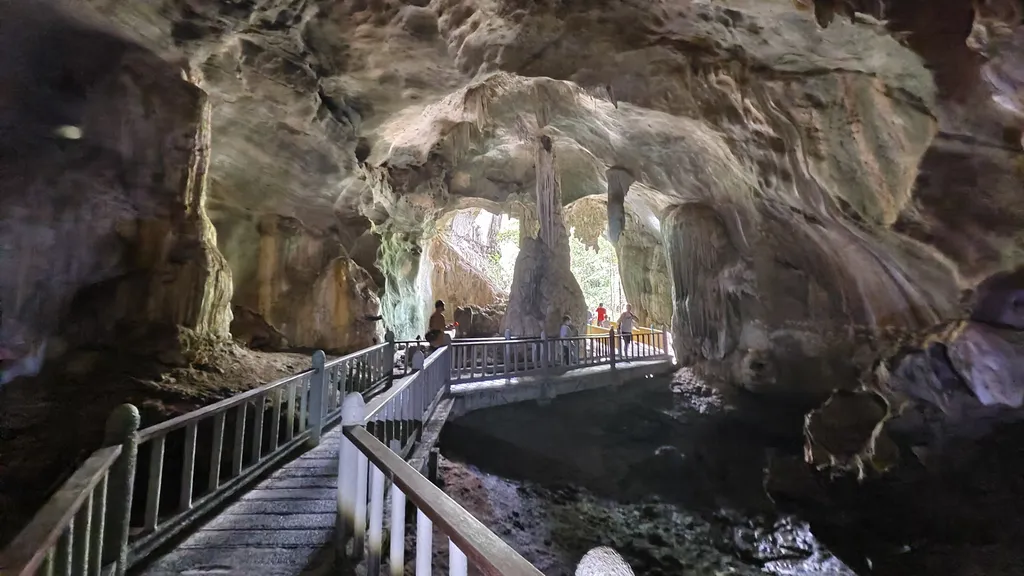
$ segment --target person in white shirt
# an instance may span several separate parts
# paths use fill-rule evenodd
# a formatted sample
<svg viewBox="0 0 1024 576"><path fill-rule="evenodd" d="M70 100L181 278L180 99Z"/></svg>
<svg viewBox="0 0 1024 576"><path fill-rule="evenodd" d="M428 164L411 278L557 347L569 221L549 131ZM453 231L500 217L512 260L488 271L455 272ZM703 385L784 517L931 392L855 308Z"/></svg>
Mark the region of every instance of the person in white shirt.
<svg viewBox="0 0 1024 576"><path fill-rule="evenodd" d="M637 317L632 313L630 304L626 304L625 309L620 316L618 320L618 325L623 345L623 351L627 353L632 340L633 321L639 321Z"/></svg>
<svg viewBox="0 0 1024 576"><path fill-rule="evenodd" d="M570 360L570 343L567 339L574 336L574 331L571 323L571 319L569 315L564 315L562 324L560 325L559 337L562 341L563 363L568 366Z"/></svg>

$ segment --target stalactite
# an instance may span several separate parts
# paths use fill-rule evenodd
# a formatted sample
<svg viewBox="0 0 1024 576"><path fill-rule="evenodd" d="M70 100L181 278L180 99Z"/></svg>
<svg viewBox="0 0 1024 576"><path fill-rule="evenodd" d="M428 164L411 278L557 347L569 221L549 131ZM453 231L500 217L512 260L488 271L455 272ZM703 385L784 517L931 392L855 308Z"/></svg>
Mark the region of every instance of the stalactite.
<svg viewBox="0 0 1024 576"><path fill-rule="evenodd" d="M624 203L625 197L635 178L627 170L617 167L613 167L606 170L607 184L607 202L609 239L613 244L617 243L621 234L625 227L626 219Z"/></svg>
<svg viewBox="0 0 1024 576"><path fill-rule="evenodd" d="M491 214L486 240L486 245L489 252L494 253L498 250L497 239L501 229L504 218L504 214Z"/></svg>
<svg viewBox="0 0 1024 576"><path fill-rule="evenodd" d="M550 248L554 247L556 240L556 218L561 219L561 197L558 180L555 168L555 160L552 139L546 135L542 135L539 139L536 155L535 165L536 175L536 197L537 213L540 224L540 230L539 239Z"/></svg>

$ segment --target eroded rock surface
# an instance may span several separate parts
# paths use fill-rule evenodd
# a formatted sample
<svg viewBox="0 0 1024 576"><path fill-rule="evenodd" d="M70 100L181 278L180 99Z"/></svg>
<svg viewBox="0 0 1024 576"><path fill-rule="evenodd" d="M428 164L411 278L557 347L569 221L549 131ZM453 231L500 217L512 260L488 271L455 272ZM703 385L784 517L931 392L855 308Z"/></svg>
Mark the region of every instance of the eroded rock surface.
<svg viewBox="0 0 1024 576"><path fill-rule="evenodd" d="M380 336L368 317L380 313L401 337L422 333L433 279L448 272L429 261L439 224L452 211L473 207L518 215L525 233L504 325L518 334L553 333L562 315L585 316L562 244L562 205L602 203L606 221L579 227L583 238L607 231L616 243L625 293L645 321L671 324L678 357L719 388L788 402L803 414L849 392L881 395L892 411L889 425L925 445L962 424L964 434L1019 416L1020 336L1024 216L1020 192L1022 51L1021 10L1011 1L788 2L783 0L650 1L388 0L123 1L85 0L58 12L51 3L6 2L0 66L1 286L4 358L31 359L50 354L88 342L160 350L177 363L197 347L228 338L232 309L244 312L234 334L249 343L344 350ZM853 437L811 461L844 463L878 447L869 414L849 420ZM470 271L446 255L455 279ZM483 287L461 287L483 300L491 297Z"/></svg>
<svg viewBox="0 0 1024 576"><path fill-rule="evenodd" d="M4 74L3 125L0 164L0 233L4 347L16 342L36 343L57 336L49 349L54 354L80 345L116 345L143 352L191 352L229 336L232 277L227 263L216 247L217 236L205 210L211 150L211 105L206 95L162 59L110 32L67 16L44 4L27 11L21 4L5 3L0 19L21 24L5 29L2 69Z"/></svg>
<svg viewBox="0 0 1024 576"><path fill-rule="evenodd" d="M947 2L936 8L941 17L922 17L912 1L855 7L873 17L822 18L782 1L651 3L628 0L523 4L508 1L440 0L412 5L396 1L311 3L270 0L239 5L212 0L182 6L166 0L157 4L88 2L96 11L169 59L210 95L215 145L210 162L210 202L218 227L231 231L221 246L235 275L247 278L259 268L260 250L238 248L259 237L264 216L295 219L325 246L367 270L382 293L382 309L389 323L406 331L421 329L427 267L419 266L439 218L453 209L480 205L501 212L532 198L538 110L555 148L564 204L586 197L605 198L628 299L652 322L675 320L679 354L701 364L703 373L750 389L827 395L835 387L852 387L861 370L841 368L853 356L850 329L915 331L950 318L961 290L1019 261L1017 234L1024 213L1008 192L1015 183L1015 148L1005 145L1004 130L1016 122L994 109L991 87L980 80L983 60L967 45L985 46L993 87L1011 85L1013 44L1005 32L980 34L1011 17L994 8L977 19ZM296 341L317 341L301 309L279 308L267 321ZM688 225L715 228L716 245L702 248L688 236ZM242 290L232 303L268 315ZM980 180L951 178L953 166ZM380 241L363 240L372 227Z"/></svg>

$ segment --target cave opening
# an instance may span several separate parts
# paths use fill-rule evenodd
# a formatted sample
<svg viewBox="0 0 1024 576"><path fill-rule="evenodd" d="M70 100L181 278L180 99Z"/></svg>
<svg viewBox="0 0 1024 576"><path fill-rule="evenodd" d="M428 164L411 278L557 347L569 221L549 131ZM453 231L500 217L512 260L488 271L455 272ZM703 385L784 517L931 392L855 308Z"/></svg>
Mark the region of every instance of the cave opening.
<svg viewBox="0 0 1024 576"><path fill-rule="evenodd" d="M431 272L431 297L425 305L430 306L437 299L444 300L450 311L468 307L487 310L503 310L513 284L514 270L519 253L523 221L507 212L494 212L480 208L456 210L443 220L429 248ZM611 314L623 309L627 301L621 280L616 250L608 238L607 229L602 221L598 224L575 217L571 211L567 221L569 233L570 270L582 289L587 308L592 313L602 304ZM590 319L573 317L573 323L580 327Z"/></svg>

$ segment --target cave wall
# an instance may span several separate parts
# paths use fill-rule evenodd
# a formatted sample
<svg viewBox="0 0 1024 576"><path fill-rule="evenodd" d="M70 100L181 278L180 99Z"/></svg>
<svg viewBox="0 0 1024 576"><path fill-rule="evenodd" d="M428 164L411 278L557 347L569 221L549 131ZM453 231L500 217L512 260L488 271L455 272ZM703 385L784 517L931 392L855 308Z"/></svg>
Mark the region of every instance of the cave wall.
<svg viewBox="0 0 1024 576"><path fill-rule="evenodd" d="M991 91L981 90L978 58L962 47L971 27L969 5L943 2L932 9L914 1L892 3L893 29L915 32L898 40L878 21L839 18L826 29L787 2L650 3L631 0L541 2L530 6L514 1L443 0L412 9L399 2L340 2L303 12L287 2L250 3L225 11L210 3L184 10L169 0L153 11L97 0L88 2L161 47L174 46L190 60L193 74L214 100L214 130L224 144L213 153L211 194L218 203L297 218L312 229L327 230L338 218L359 215L371 221L381 237L378 273L362 263L385 292L381 309L408 336L422 331L428 263L420 258L437 217L469 200L505 205L532 201L537 178L533 145L539 109L559 149L559 173L565 201L609 192L610 168L633 181L619 207L611 206L612 234L620 239L627 294L645 314L666 316L666 289L652 251L632 247L653 245L648 238L631 238L629 214L640 214L651 234L663 236L680 344L710 372L750 388L783 388L817 379L816 390L852 381L863 366L859 333L895 338L956 316L957 292L1019 262L1024 213L1019 208L1018 148L1007 149L1006 119L991 113ZM690 223L721 242L723 253L703 259L702 242L686 248ZM858 365L841 370L831 359L846 355ZM1013 80L1012 67L1002 66L997 84Z"/></svg>
<svg viewBox="0 0 1024 576"><path fill-rule="evenodd" d="M237 287L232 302L237 320L232 326L232 336L251 345L256 338L265 339L269 333L277 335L273 343L265 343L270 348L318 348L337 353L346 353L372 345L374 338L382 339L383 327L365 317L378 315L380 309L379 288L367 270L358 264L345 248L337 234L309 228L297 219L269 214L250 220L235 214L216 213L216 218L221 230L221 247L234 272Z"/></svg>
<svg viewBox="0 0 1024 576"><path fill-rule="evenodd" d="M625 229L615 246L622 287L627 300L632 306L642 325L662 329L671 327L673 312L672 287L664 244L660 234L656 235L640 225L636 224Z"/></svg>
<svg viewBox="0 0 1024 576"><path fill-rule="evenodd" d="M378 265L385 278L385 290L381 300L381 313L398 339L412 339L426 332L428 310L432 312L433 304L429 284L432 272L430 258L424 256L420 237L411 234L384 230L381 234Z"/></svg>
<svg viewBox="0 0 1024 576"><path fill-rule="evenodd" d="M22 353L53 336L49 352L52 356L70 347L116 345L141 353L197 352L204 344L228 338L232 276L216 245L216 233L205 212L210 146L210 103L203 92L183 79L179 69L114 33L60 11L47 2L31 5L5 2L0 19L20 24L2 34L0 120L0 164L0 296L3 302L2 345Z"/></svg>
<svg viewBox="0 0 1024 576"><path fill-rule="evenodd" d="M485 308L493 306L507 299L507 294L497 288L486 275L486 271L481 271L466 257L459 253L440 233L431 239L428 250L428 256L431 262L431 270L430 285L432 293L431 301L443 300L450 312L460 307L472 306Z"/></svg>

